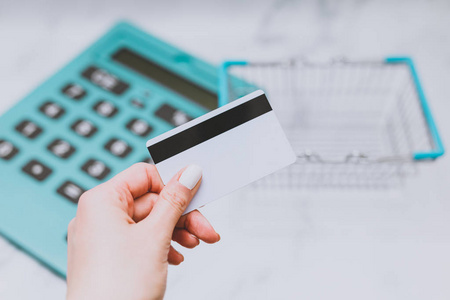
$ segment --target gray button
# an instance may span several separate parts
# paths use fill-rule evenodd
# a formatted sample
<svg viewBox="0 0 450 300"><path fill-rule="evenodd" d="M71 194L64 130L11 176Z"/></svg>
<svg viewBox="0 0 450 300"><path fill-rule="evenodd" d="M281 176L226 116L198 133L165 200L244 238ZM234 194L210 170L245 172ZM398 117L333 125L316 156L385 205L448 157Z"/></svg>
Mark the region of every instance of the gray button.
<svg viewBox="0 0 450 300"><path fill-rule="evenodd" d="M100 180L104 178L109 174L111 170L102 162L94 159L90 159L83 165L81 169L85 172L92 177Z"/></svg>
<svg viewBox="0 0 450 300"><path fill-rule="evenodd" d="M132 151L132 149L125 141L114 138L113 137L104 147L104 148L114 155L118 157L124 158L125 157Z"/></svg>
<svg viewBox="0 0 450 300"><path fill-rule="evenodd" d="M32 160L26 164L22 169L23 171L35 179L39 181L42 181L46 179L52 172L52 170L48 167L36 160Z"/></svg>
<svg viewBox="0 0 450 300"><path fill-rule="evenodd" d="M152 130L152 128L148 123L143 120L139 119L132 119L126 126L131 132L142 137L144 137L148 135Z"/></svg>
<svg viewBox="0 0 450 300"><path fill-rule="evenodd" d="M40 127L36 124L28 120L24 120L15 127L15 129L23 135L28 138L33 139L40 135L42 132L42 128Z"/></svg>
<svg viewBox="0 0 450 300"><path fill-rule="evenodd" d="M192 120L192 117L188 116L184 111L178 110L171 106L167 104L163 104L155 113L155 115L176 127Z"/></svg>
<svg viewBox="0 0 450 300"><path fill-rule="evenodd" d="M101 116L109 118L114 116L118 111L118 109L110 102L102 100L102 101L97 102L93 107L94 110Z"/></svg>
<svg viewBox="0 0 450 300"><path fill-rule="evenodd" d="M48 117L53 119L57 119L61 117L65 112L65 110L59 105L53 102L49 101L45 103L38 109Z"/></svg>
<svg viewBox="0 0 450 300"><path fill-rule="evenodd" d="M9 160L11 159L19 152L17 148L11 143L7 141L3 140L0 139L0 158L1 158L5 160Z"/></svg>
<svg viewBox="0 0 450 300"><path fill-rule="evenodd" d="M69 200L75 203L78 203L80 197L85 191L86 190L80 187L80 186L76 184L71 181L66 181L57 189L57 193Z"/></svg>
<svg viewBox="0 0 450 300"><path fill-rule="evenodd" d="M70 157L75 151L75 149L71 144L66 141L59 139L55 139L53 142L48 145L47 149L53 153L55 155L61 158L66 159Z"/></svg>
<svg viewBox="0 0 450 300"><path fill-rule="evenodd" d="M62 92L70 98L76 100L80 100L85 97L87 93L85 89L81 86L77 84L70 83L63 87Z"/></svg>
<svg viewBox="0 0 450 300"><path fill-rule="evenodd" d="M72 124L71 128L79 135L85 137L91 137L96 131L97 133L97 129L91 121L81 119Z"/></svg>

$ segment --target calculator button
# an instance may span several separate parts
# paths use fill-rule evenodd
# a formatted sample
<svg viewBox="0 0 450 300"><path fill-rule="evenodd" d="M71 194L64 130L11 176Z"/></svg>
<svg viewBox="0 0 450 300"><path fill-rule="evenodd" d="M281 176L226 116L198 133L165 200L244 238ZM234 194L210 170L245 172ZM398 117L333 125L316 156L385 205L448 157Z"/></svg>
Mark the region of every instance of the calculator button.
<svg viewBox="0 0 450 300"><path fill-rule="evenodd" d="M146 122L140 119L132 119L126 126L131 132L142 137L144 137L148 135L152 130L152 127Z"/></svg>
<svg viewBox="0 0 450 300"><path fill-rule="evenodd" d="M77 84L71 84L73 83L66 85L62 90L63 93L69 97L75 100L80 100L85 97L87 93L85 89L81 86Z"/></svg>
<svg viewBox="0 0 450 300"><path fill-rule="evenodd" d="M7 141L3 140L0 139L0 158L2 158L4 160L9 160L13 158L19 151L13 144Z"/></svg>
<svg viewBox="0 0 450 300"><path fill-rule="evenodd" d="M78 135L85 137L91 137L96 131L97 133L97 129L90 121L81 119L72 124L71 129L75 131Z"/></svg>
<svg viewBox="0 0 450 300"><path fill-rule="evenodd" d="M130 102L132 106L133 106L139 109L144 109L145 107L145 103L139 99L137 98L132 98Z"/></svg>
<svg viewBox="0 0 450 300"><path fill-rule="evenodd" d="M111 170L103 163L97 160L91 159L90 159L83 165L81 169L85 172L92 177L100 180L104 178L109 174Z"/></svg>
<svg viewBox="0 0 450 300"><path fill-rule="evenodd" d="M55 155L61 158L66 159L70 157L75 151L75 149L71 144L66 141L59 139L55 139L54 141L47 146L47 149L53 153Z"/></svg>
<svg viewBox="0 0 450 300"><path fill-rule="evenodd" d="M154 165L154 162L152 158L150 157L146 157L141 161L143 162Z"/></svg>
<svg viewBox="0 0 450 300"><path fill-rule="evenodd" d="M118 95L122 94L129 88L129 84L119 79L115 76L106 71L107 70L100 69L94 66L91 66L83 71L82 76L90 81L94 84L106 90Z"/></svg>
<svg viewBox="0 0 450 300"><path fill-rule="evenodd" d="M109 118L114 116L118 111L118 109L111 103L103 100L98 102L93 106L94 111L95 111L101 116Z"/></svg>
<svg viewBox="0 0 450 300"><path fill-rule="evenodd" d="M38 109L48 117L53 119L57 119L61 117L65 112L65 111L62 107L57 104L49 101L45 103Z"/></svg>
<svg viewBox="0 0 450 300"><path fill-rule="evenodd" d="M28 138L33 139L35 138L42 133L42 128L39 127L39 126L32 122L27 120L23 121L16 126L15 129L23 135Z"/></svg>
<svg viewBox="0 0 450 300"><path fill-rule="evenodd" d="M81 196L86 190L82 188L78 185L74 183L71 181L66 181L57 189L57 193L74 203L78 203L79 199Z"/></svg>
<svg viewBox="0 0 450 300"><path fill-rule="evenodd" d="M192 118L182 111L178 110L171 106L167 104L163 104L155 113L155 115L171 124L176 127L177 126L181 125L191 120L192 120Z"/></svg>
<svg viewBox="0 0 450 300"><path fill-rule="evenodd" d="M39 181L42 181L48 177L52 172L52 170L48 167L41 163L36 160L32 160L26 164L22 169L23 171L34 178Z"/></svg>
<svg viewBox="0 0 450 300"><path fill-rule="evenodd" d="M121 140L114 138L113 138L103 147L114 155L118 157L124 158L125 157L132 151L132 148L125 142Z"/></svg>

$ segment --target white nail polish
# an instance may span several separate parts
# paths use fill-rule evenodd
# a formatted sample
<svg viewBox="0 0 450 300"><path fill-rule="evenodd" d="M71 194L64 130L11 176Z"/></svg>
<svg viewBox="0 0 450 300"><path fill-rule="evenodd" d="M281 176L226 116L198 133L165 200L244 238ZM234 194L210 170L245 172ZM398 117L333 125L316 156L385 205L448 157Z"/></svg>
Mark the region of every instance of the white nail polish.
<svg viewBox="0 0 450 300"><path fill-rule="evenodd" d="M194 188L202 176L202 168L197 165L189 165L184 171L180 177L179 182L184 186L191 190Z"/></svg>

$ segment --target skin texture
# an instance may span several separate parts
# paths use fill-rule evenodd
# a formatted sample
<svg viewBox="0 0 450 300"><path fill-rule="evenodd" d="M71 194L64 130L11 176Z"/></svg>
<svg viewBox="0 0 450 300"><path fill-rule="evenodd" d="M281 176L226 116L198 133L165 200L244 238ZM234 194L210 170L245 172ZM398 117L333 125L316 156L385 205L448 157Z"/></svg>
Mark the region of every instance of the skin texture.
<svg viewBox="0 0 450 300"><path fill-rule="evenodd" d="M68 250L67 299L107 299L111 300L118 299L163 299L166 287L168 264L179 265L185 258L170 245L172 240L187 248L194 248L202 241L209 243L219 242L220 237L201 213L196 211L180 217L198 189L201 181L191 190L182 185L178 181L184 169L179 171L165 187L155 167L145 163L139 163L120 173L110 180L84 193L80 199L76 216L69 224L68 233Z"/></svg>

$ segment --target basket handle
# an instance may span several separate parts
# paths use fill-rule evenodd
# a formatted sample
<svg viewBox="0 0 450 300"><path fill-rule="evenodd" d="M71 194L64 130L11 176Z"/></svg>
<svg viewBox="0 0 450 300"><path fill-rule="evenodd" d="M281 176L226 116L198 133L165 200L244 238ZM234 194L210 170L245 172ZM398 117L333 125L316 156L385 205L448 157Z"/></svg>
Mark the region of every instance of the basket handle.
<svg viewBox="0 0 450 300"><path fill-rule="evenodd" d="M438 130L430 108L424 92L416 70L413 61L410 57L388 57L385 61L392 64L399 63L404 63L409 67L419 98L422 107L423 113L429 128L430 133L436 148L429 152L419 152L413 153L413 160L435 159L445 154L445 149L443 145L441 137Z"/></svg>

